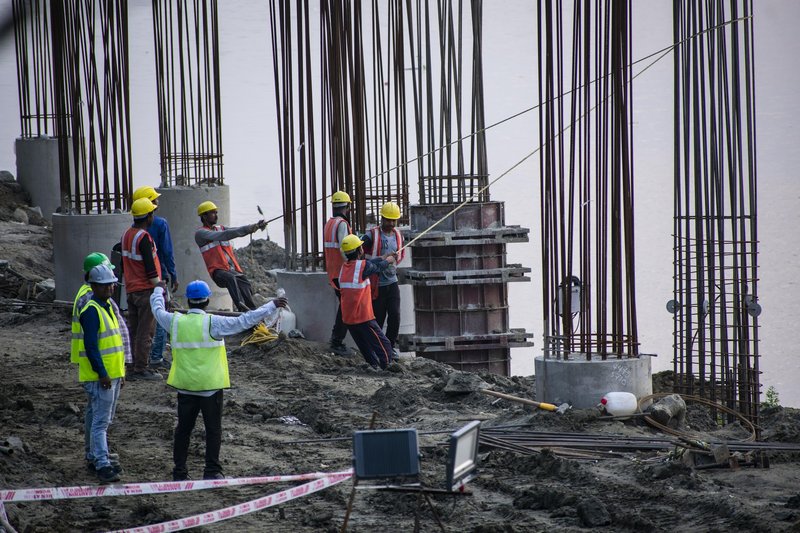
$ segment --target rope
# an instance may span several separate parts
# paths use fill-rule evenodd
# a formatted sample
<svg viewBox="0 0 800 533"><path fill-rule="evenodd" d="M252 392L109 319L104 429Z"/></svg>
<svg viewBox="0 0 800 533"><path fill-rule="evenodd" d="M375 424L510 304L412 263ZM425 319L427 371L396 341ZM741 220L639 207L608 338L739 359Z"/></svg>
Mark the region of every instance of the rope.
<svg viewBox="0 0 800 533"><path fill-rule="evenodd" d="M263 322L262 322L255 326L252 333L241 341L240 347L251 344L255 344L257 345L276 340L279 336L278 332L265 326Z"/></svg>

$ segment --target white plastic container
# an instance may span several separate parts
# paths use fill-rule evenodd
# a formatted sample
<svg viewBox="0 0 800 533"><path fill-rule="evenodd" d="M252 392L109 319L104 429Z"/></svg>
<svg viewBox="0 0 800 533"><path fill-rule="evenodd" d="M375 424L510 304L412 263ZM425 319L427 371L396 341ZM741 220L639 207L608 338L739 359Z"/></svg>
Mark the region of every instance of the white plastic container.
<svg viewBox="0 0 800 533"><path fill-rule="evenodd" d="M287 308L279 309L279 316L276 324L276 328L278 331L282 331L288 334L292 330L296 329L296 316L291 310Z"/></svg>
<svg viewBox="0 0 800 533"><path fill-rule="evenodd" d="M637 410L638 404L636 396L629 392L609 392L603 396L600 402L605 409L607 413L613 416L625 416L634 414Z"/></svg>

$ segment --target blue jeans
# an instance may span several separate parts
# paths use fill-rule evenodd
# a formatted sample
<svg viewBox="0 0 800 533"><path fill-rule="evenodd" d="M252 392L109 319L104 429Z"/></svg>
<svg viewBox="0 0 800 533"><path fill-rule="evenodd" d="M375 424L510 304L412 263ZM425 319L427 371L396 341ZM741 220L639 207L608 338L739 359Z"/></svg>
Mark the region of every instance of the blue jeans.
<svg viewBox="0 0 800 533"><path fill-rule="evenodd" d="M121 378L111 379L112 385L110 389L103 389L98 381L86 382L82 383L87 395L88 402L85 414L85 430L84 435L86 460L94 463L96 470L111 464L108 456L107 431L113 420L121 388Z"/></svg>
<svg viewBox="0 0 800 533"><path fill-rule="evenodd" d="M167 331L156 322L156 328L152 343L150 354L150 363L155 363L160 362L163 358L163 352L166 344L167 336Z"/></svg>

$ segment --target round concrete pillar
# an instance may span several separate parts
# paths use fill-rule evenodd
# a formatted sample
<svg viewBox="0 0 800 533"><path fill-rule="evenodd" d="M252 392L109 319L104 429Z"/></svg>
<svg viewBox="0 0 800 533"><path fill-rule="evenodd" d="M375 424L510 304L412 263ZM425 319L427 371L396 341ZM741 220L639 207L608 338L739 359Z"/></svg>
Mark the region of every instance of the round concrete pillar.
<svg viewBox="0 0 800 533"><path fill-rule="evenodd" d="M180 303L185 304L185 287L191 281L199 279L207 282L212 291L209 308L232 310L232 301L227 290L219 287L211 280L194 237L195 231L201 224L196 210L200 203L210 200L219 208L219 224L228 226L230 214L230 192L228 186L201 187L177 186L156 189L161 194L157 215L166 219L170 227L177 273L180 284L179 291L174 295Z"/></svg>
<svg viewBox="0 0 800 533"><path fill-rule="evenodd" d="M647 356L636 358L611 358L604 360L597 358L587 361L585 357L575 354L573 360L546 359L540 356L535 359L536 401L558 404L567 403L578 409L594 408L606 393L615 391L632 393L638 398L652 394L651 358Z"/></svg>
<svg viewBox="0 0 800 533"><path fill-rule="evenodd" d="M110 257L112 248L122 237L124 233L131 225L132 219L129 213L113 214L65 215L52 213L56 293L56 299L61 300L72 301L79 287L84 283L83 272L83 259L91 252L101 252Z"/></svg>
<svg viewBox="0 0 800 533"><path fill-rule="evenodd" d="M15 143L15 148L17 171L16 179L31 197L32 205L41 207L42 215L47 221L52 221L52 215L61 206L59 174L59 155L58 142L55 138L43 137L35 138L18 138Z"/></svg>

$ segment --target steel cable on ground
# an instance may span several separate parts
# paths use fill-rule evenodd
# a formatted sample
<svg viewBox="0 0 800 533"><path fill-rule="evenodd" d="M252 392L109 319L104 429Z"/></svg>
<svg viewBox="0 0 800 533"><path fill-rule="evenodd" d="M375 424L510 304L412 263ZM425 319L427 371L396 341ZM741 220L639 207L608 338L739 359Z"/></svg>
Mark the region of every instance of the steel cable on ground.
<svg viewBox="0 0 800 533"><path fill-rule="evenodd" d="M756 439L756 429L753 423L737 411L701 397L693 395L679 394L682 399L704 405L713 409L719 410L725 413L736 417L750 434L745 440L730 442L754 442ZM667 433L675 436L693 439L699 439L699 437L688 432L679 431L668 427L656 421L650 416L643 416L644 420L650 425ZM675 393L656 393L643 397L637 401L640 412L642 405L651 400L664 398Z"/></svg>

